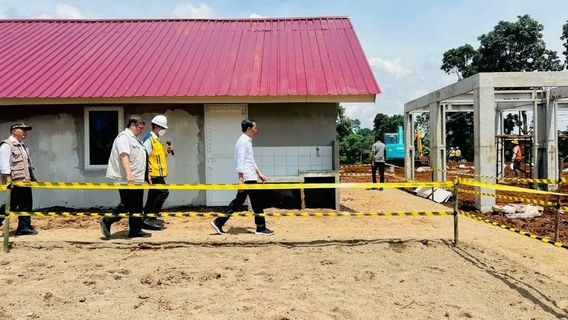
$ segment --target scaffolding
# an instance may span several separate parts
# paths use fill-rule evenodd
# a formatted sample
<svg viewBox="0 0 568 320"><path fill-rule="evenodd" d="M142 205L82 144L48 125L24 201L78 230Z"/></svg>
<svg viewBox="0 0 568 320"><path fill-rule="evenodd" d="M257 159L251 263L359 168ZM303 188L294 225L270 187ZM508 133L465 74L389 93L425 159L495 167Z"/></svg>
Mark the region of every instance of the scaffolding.
<svg viewBox="0 0 568 320"><path fill-rule="evenodd" d="M512 141L517 140L523 151L522 154L522 158L521 166L519 171L525 175L519 178L533 178L534 159L534 155L532 151L534 146L533 134L528 134L526 135L496 135L495 139L496 149L496 183L501 178L506 177L507 159L511 163L513 162L512 153L513 146Z"/></svg>
<svg viewBox="0 0 568 320"><path fill-rule="evenodd" d="M433 177L436 182L446 180L446 130L446 113L455 112L474 112L472 135L474 140L474 173L480 180L489 182L506 174L505 163L511 156L507 154L512 138L518 138L525 157L523 164L527 177L534 178L558 179L559 156L558 147L557 116L559 110L568 110L568 72L498 72L477 74L408 102L404 105L405 119L405 136L409 142L414 134L414 120L420 113L429 112L430 159L432 168L440 168ZM509 112L525 112L532 112L533 121L529 137L525 128L522 134L505 136L503 114ZM495 198L489 195L492 191L480 187L478 191L488 193L476 195L476 207L482 211L489 211L495 202ZM413 161L416 151L413 144L406 144L405 175L407 179L414 179L414 165ZM523 118L525 127L528 122Z"/></svg>

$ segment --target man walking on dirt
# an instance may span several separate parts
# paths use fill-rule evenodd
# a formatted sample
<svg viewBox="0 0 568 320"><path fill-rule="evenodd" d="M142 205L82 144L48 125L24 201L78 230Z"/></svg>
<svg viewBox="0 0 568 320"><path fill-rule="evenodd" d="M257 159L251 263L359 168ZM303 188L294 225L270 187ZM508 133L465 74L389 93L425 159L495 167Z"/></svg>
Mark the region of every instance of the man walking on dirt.
<svg viewBox="0 0 568 320"><path fill-rule="evenodd" d="M254 159L252 144L252 139L256 136L257 132L256 122L252 120L246 119L241 124L242 134L237 141L235 148L236 171L239 179L239 184L255 184L260 177L261 182L266 182L267 179L258 168ZM230 203L225 217L218 217L210 223L217 234L225 234L223 227L228 220L231 214L239 209L245 202L247 195L249 196L252 208L255 214L263 213L264 205L260 190L239 190L234 200ZM255 234L259 235L270 236L275 233L266 227L266 222L264 217L255 215L256 230Z"/></svg>
<svg viewBox="0 0 568 320"><path fill-rule="evenodd" d="M143 184L147 181L147 153L143 145L137 138L144 130L145 122L141 121L139 117L132 116L128 121L126 129L120 133L114 140L109 159L106 175L107 178L117 180L128 185ZM141 214L143 210L143 205L144 189L119 189L121 203L125 208L129 214L129 229L128 237L150 237L152 234L142 231L142 218L131 216L135 213ZM105 217L100 220L101 230L105 239L110 239L111 235L111 225L121 219L120 217Z"/></svg>
<svg viewBox="0 0 568 320"><path fill-rule="evenodd" d="M158 184L165 184L165 178L168 174L168 170L167 155L174 153L174 148L169 144L166 148L159 139L164 136L168 128L167 123L167 118L163 115L157 115L151 121L152 131L147 134L143 140L144 146L148 154L149 159L148 163L149 167L150 182L155 185ZM158 214L162 209L163 204L168 197L169 193L168 189L149 189L148 195L144 211L146 214L151 213ZM155 217L143 219L142 228L152 230L160 230L164 229L164 221Z"/></svg>
<svg viewBox="0 0 568 320"><path fill-rule="evenodd" d="M372 182L376 184L376 173L378 167L380 178L380 183L384 183L384 175L386 156L386 147L384 143L379 139L376 143L372 145L371 155L372 157L371 162L372 160ZM382 192L382 187L378 189ZM373 190L377 190L374 187Z"/></svg>
<svg viewBox="0 0 568 320"><path fill-rule="evenodd" d="M23 123L15 124L10 127L10 137L5 140L0 142L0 183L9 185L13 182L18 181L28 182L35 181L32 164L28 148L24 145L22 141L27 138L28 132L33 128ZM11 209L14 211L20 211L27 212L32 210L33 204L32 189L29 187L14 187L11 193ZM16 236L29 235L35 235L38 233L32 226L30 216L19 216ZM4 218L0 219L0 225L2 225Z"/></svg>

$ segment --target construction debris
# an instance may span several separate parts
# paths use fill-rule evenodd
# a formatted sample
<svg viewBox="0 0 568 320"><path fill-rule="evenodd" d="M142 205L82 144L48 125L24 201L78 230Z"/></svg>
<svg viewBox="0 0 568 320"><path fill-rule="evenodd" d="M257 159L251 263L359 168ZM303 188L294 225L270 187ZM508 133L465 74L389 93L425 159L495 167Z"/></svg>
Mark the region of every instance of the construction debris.
<svg viewBox="0 0 568 320"><path fill-rule="evenodd" d="M495 213L499 214L504 215L509 218L532 218L537 217L542 215L544 211L544 207L528 204L511 203L504 205L493 205L492 209Z"/></svg>

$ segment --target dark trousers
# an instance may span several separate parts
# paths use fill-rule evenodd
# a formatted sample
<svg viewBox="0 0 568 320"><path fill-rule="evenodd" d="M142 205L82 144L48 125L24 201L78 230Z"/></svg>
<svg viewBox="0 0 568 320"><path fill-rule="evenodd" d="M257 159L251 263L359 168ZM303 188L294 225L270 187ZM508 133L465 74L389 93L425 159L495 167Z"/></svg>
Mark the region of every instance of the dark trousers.
<svg viewBox="0 0 568 320"><path fill-rule="evenodd" d="M225 213L230 216L225 217L221 217L215 218L219 226L223 226L230 217L231 214L240 209L243 205L248 195L250 198L251 205L253 210L256 214L264 212L264 203L262 195L261 190L239 190L235 198L229 205L228 209ZM267 227L266 226L265 217L255 216L255 222L257 229L261 230ZM258 181L246 181L245 184L256 184Z"/></svg>
<svg viewBox="0 0 568 320"><path fill-rule="evenodd" d="M10 205L11 211L19 211L28 212L32 211L33 203L32 190L28 187L14 187L11 192ZM31 216L18 216L18 225L17 230L30 229L31 227ZM5 206L2 206L2 215L5 211ZM4 222L4 218L0 218L0 222Z"/></svg>
<svg viewBox="0 0 568 320"><path fill-rule="evenodd" d="M169 191L166 189L150 189L148 192L148 197L145 205L144 212L147 213L157 213L161 212L163 204L169 195ZM151 177L152 184L166 184L164 177ZM156 218L151 218L154 219Z"/></svg>
<svg viewBox="0 0 568 320"><path fill-rule="evenodd" d="M143 209L143 198L144 190L137 190L119 189L121 204L117 208L120 214L123 209L130 214L135 213L142 213ZM129 224L130 232L136 232L141 230L141 226L142 218L129 216ZM121 217L105 217L104 219L109 222L113 223L121 220Z"/></svg>
<svg viewBox="0 0 568 320"><path fill-rule="evenodd" d="M383 162L374 162L374 164L372 167L372 182L374 183L378 182L376 180L376 175L377 169L378 167L380 178L380 183L384 183L384 179L385 163Z"/></svg>

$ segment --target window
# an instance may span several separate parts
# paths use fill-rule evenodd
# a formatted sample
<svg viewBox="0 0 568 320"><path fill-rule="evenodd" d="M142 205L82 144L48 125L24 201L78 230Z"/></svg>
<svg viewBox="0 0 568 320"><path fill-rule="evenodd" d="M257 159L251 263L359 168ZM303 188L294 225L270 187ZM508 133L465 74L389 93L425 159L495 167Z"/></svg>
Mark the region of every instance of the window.
<svg viewBox="0 0 568 320"><path fill-rule="evenodd" d="M385 144L397 144L398 140L398 134L394 133L386 133L385 136Z"/></svg>
<svg viewBox="0 0 568 320"><path fill-rule="evenodd" d="M124 123L123 116L123 109L120 107L86 107L85 110L85 169L106 169L113 142Z"/></svg>

